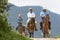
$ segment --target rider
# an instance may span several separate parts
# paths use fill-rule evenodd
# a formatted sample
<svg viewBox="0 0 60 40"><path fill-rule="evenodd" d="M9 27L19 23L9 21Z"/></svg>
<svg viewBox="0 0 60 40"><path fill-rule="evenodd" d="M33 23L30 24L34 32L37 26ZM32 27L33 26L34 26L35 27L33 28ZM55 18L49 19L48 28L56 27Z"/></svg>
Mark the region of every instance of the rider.
<svg viewBox="0 0 60 40"><path fill-rule="evenodd" d="M22 24L23 18L22 19L22 14L19 14L18 17L18 24Z"/></svg>
<svg viewBox="0 0 60 40"><path fill-rule="evenodd" d="M35 14L32 9L33 8L29 8L29 12L27 14L28 19L26 25L26 27L31 18L36 18ZM35 23L38 23L36 21L35 19Z"/></svg>
<svg viewBox="0 0 60 40"><path fill-rule="evenodd" d="M49 26L51 25L50 21L49 18L50 20L49 13L45 8L41 11L40 16L43 21L46 17L47 18L49 22ZM49 29L49 34L50 34L50 31ZM48 28L51 29L50 27Z"/></svg>
<svg viewBox="0 0 60 40"><path fill-rule="evenodd" d="M40 15L43 21L44 18L48 18L49 21L49 12L45 9L43 9L40 14Z"/></svg>

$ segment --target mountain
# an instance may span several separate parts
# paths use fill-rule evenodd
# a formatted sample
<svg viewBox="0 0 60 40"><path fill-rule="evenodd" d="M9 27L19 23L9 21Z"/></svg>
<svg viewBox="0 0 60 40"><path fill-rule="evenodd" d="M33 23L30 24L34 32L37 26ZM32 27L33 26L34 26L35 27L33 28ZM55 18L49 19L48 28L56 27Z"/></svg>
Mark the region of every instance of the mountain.
<svg viewBox="0 0 60 40"><path fill-rule="evenodd" d="M38 38L42 37L41 32L39 29L40 28L39 24L41 20L40 15L39 15L42 9L42 7L40 6L24 6L22 7L12 6L8 12L9 15L10 13L10 16L8 18L8 22L12 24L11 25L14 27L14 31L17 26L18 19L18 15L20 12L23 16L23 24L26 24L27 16L28 10L30 7L33 8L33 12L34 11L36 15L37 25L38 31L34 33L36 34L34 36ZM57 14L50 11L47 9L47 11L49 11L51 24L51 37L53 37L57 35L60 35L60 15Z"/></svg>

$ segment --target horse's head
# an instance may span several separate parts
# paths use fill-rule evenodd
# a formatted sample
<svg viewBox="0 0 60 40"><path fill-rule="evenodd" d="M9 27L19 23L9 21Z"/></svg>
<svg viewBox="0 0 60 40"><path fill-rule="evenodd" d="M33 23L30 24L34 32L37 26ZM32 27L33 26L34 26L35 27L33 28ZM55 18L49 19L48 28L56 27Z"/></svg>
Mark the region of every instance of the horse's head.
<svg viewBox="0 0 60 40"><path fill-rule="evenodd" d="M35 23L35 18L31 18L29 22L28 23L29 26L33 26Z"/></svg>
<svg viewBox="0 0 60 40"><path fill-rule="evenodd" d="M34 23L35 22L35 18L31 18L30 21L30 22Z"/></svg>
<svg viewBox="0 0 60 40"><path fill-rule="evenodd" d="M29 22L28 23L28 27L27 25L28 29L34 30L37 29L36 26L35 22L35 18L31 18Z"/></svg>
<svg viewBox="0 0 60 40"><path fill-rule="evenodd" d="M42 29L45 33L47 29L48 31L49 27L49 23L47 19L43 19L45 20L42 20Z"/></svg>
<svg viewBox="0 0 60 40"><path fill-rule="evenodd" d="M47 25L48 24L48 20L45 18L46 19L42 20L42 23Z"/></svg>
<svg viewBox="0 0 60 40"><path fill-rule="evenodd" d="M25 26L22 25L18 25L16 29L18 32L22 34L24 31L25 33Z"/></svg>

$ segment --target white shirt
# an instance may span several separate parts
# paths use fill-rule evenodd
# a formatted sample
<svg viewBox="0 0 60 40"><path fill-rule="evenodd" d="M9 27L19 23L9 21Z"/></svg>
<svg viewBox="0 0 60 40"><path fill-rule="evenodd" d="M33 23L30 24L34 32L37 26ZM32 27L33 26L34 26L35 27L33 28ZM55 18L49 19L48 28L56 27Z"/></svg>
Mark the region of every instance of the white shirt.
<svg viewBox="0 0 60 40"><path fill-rule="evenodd" d="M32 13L28 12L27 17L30 18L35 18L35 13L33 11Z"/></svg>

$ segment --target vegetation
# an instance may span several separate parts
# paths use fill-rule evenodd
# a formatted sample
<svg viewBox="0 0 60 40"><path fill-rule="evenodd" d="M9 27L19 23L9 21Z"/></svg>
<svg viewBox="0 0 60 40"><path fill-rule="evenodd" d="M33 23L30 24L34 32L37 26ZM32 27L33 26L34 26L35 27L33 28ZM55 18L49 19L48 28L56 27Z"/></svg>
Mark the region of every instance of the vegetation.
<svg viewBox="0 0 60 40"><path fill-rule="evenodd" d="M0 0L0 40L30 40L30 39L25 37L25 36L20 35L13 31L12 30L11 25L8 24L6 11L7 9L6 10L7 6L6 7L7 3L8 0Z"/></svg>
<svg viewBox="0 0 60 40"><path fill-rule="evenodd" d="M1 35L0 36L0 40L30 40L30 39L25 37L25 36L20 35L13 31L11 31L7 33L4 33L3 30L0 34L3 34Z"/></svg>
<svg viewBox="0 0 60 40"><path fill-rule="evenodd" d="M55 36L54 38L60 38L60 34L59 36Z"/></svg>

